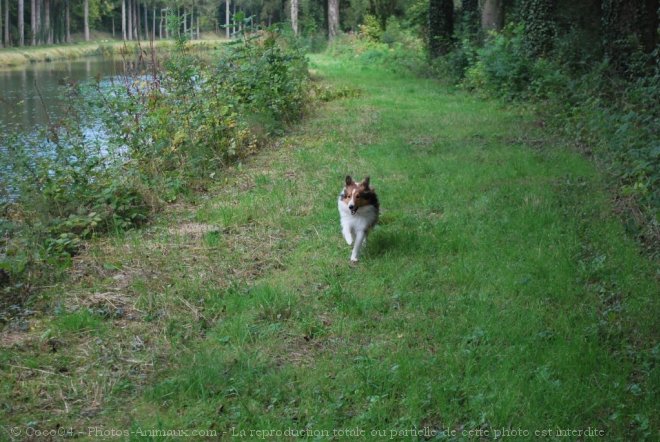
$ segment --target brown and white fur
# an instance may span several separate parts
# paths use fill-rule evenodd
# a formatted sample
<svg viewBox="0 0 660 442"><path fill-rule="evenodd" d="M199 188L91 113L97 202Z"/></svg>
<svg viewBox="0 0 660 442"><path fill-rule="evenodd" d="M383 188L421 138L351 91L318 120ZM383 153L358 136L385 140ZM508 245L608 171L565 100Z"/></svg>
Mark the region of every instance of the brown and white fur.
<svg viewBox="0 0 660 442"><path fill-rule="evenodd" d="M353 263L357 262L359 258L360 249L366 241L367 236L370 230L376 225L379 215L379 203L374 189L369 186L369 179L368 175L362 182L355 182L351 176L347 176L345 182L345 186L338 199L338 206L343 236L348 244L353 246L352 253L350 259Z"/></svg>

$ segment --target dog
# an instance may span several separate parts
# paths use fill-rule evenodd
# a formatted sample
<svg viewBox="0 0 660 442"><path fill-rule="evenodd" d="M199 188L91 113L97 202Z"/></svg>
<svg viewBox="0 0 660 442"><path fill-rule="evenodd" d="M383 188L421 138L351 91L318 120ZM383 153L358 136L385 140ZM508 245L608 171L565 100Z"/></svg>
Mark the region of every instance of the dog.
<svg viewBox="0 0 660 442"><path fill-rule="evenodd" d="M353 245L352 253L350 259L352 263L358 262L361 247L365 244L367 236L370 231L377 223L379 216L379 202L374 188L370 187L370 179L367 175L362 182L355 182L350 175L345 178L345 186L338 198L338 210L339 210L342 233L348 245Z"/></svg>

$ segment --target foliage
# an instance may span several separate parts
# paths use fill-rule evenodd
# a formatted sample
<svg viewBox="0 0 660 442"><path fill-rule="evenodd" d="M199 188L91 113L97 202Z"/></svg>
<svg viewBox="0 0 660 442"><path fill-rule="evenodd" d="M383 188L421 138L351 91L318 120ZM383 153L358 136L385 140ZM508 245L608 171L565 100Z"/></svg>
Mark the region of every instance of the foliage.
<svg viewBox="0 0 660 442"><path fill-rule="evenodd" d="M302 51L295 47L285 49L278 45L275 34L269 33L256 44L239 45L232 48L211 71L207 84L215 86L217 90L226 92L231 99L231 104L241 113L255 117L265 124L268 132L277 131L282 125L300 118L305 107L305 98L307 63Z"/></svg>
<svg viewBox="0 0 660 442"><path fill-rule="evenodd" d="M421 40L415 37L409 32L400 29L398 21L393 18L388 21L388 27L382 32L380 41L374 41L361 34L357 37L349 35L345 35L335 40L328 51L336 56L356 59L368 64L379 64L393 71L408 71L421 72L425 69L426 63L422 50L423 46Z"/></svg>
<svg viewBox="0 0 660 442"><path fill-rule="evenodd" d="M365 16L363 24L359 28L359 33L362 37L374 42L380 41L383 31L380 24L375 16L370 15Z"/></svg>
<svg viewBox="0 0 660 442"><path fill-rule="evenodd" d="M531 33L527 31L527 23L510 23L500 33L492 32L480 48L469 39L463 39L449 54L435 61L430 67L434 75L460 83L466 88L481 94L512 100L523 100L541 104L538 108L541 116L578 144L604 162L617 184L619 200L626 206L628 230L654 249L660 234L658 211L660 207L660 149L658 149L659 117L657 104L660 100L660 76L657 63L657 52L645 54L639 49L626 56L625 71L619 62L607 59L595 64L594 51L572 51L578 33L572 32L555 42L555 49L552 53L541 36L551 31L533 28ZM590 61L590 68L586 68L585 61Z"/></svg>
<svg viewBox="0 0 660 442"><path fill-rule="evenodd" d="M429 34L428 41L429 57L433 59L450 52L453 37L454 25L454 5L452 0L430 0L429 9L429 23L428 28Z"/></svg>
<svg viewBox="0 0 660 442"><path fill-rule="evenodd" d="M190 51L184 37L177 40L177 50L164 62L162 71L137 72L114 84L97 83L94 94L81 94L79 90L71 90L72 108L70 114L32 138L6 133L0 144L7 147L8 173L0 178L6 190L1 222L0 268L17 282L28 267L35 268L44 263L67 262L86 239L103 232L124 230L143 223L164 202L173 201L182 193L214 177L220 169L234 159L252 152L272 135L280 133L286 125L300 118L306 107L307 87L306 60L299 49L284 41L276 33L264 32L261 37L245 40L224 50L217 58L207 61ZM98 116L104 136L91 138L85 134L83 114Z"/></svg>
<svg viewBox="0 0 660 442"><path fill-rule="evenodd" d="M522 21L525 25L525 32L523 36L526 49L530 56L536 56L548 54L552 47L553 40L556 34L556 26L552 18L553 16L554 1L550 0L530 0L521 3L521 17Z"/></svg>

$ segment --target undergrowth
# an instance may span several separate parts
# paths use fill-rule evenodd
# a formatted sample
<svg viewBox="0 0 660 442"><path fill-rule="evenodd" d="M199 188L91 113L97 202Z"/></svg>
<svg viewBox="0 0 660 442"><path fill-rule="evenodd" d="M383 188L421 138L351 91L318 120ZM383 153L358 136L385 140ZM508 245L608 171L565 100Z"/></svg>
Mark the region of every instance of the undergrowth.
<svg viewBox="0 0 660 442"><path fill-rule="evenodd" d="M67 99L72 105L66 115L33 134L3 133L0 142L4 149L5 173L0 178L0 260L0 270L4 304L19 302L29 294L31 286L53 280L89 238L109 231L117 232L142 224L163 205L222 176L222 168L231 162L253 152L303 115L308 96L307 61L300 49L273 32L263 32L223 46L218 55L209 59L191 51L184 36L177 41L176 48L160 67L155 57L140 69L108 82L69 87ZM94 89L94 93L81 93L81 88ZM90 136L89 126L96 126Z"/></svg>

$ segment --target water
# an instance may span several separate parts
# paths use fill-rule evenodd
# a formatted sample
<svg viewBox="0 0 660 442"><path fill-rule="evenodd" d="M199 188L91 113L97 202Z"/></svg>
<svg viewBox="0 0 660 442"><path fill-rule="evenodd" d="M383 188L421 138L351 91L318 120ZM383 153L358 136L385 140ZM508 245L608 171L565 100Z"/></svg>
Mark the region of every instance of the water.
<svg viewBox="0 0 660 442"><path fill-rule="evenodd" d="M14 186L15 175L11 165L13 156L2 143L2 133L16 133L24 143L24 152L30 157L36 158L54 156L53 144L45 140L38 128L57 122L69 112L71 98L67 98L67 84L76 84L98 80L107 86L109 79L121 77L128 67L121 58L103 57L98 56L66 61L36 63L19 67L0 69L0 137L0 202L14 199L17 195ZM106 133L95 115L85 114L81 125L85 138L90 141L90 148L97 152L96 145L105 143ZM99 153L104 154L104 148ZM128 65L129 69L134 66Z"/></svg>
<svg viewBox="0 0 660 442"><path fill-rule="evenodd" d="M35 127L48 124L49 118L54 120L66 111L68 103L64 96L66 83L76 83L99 78L114 77L124 73L124 64L121 59L108 57L89 57L82 59L51 62L41 62L13 68L0 68L0 130L14 129L26 133L33 131Z"/></svg>

